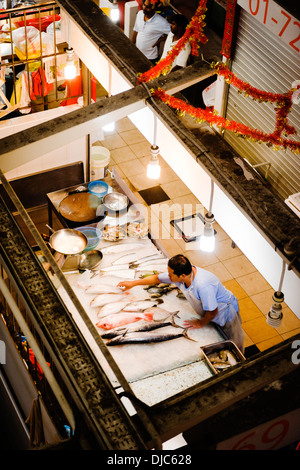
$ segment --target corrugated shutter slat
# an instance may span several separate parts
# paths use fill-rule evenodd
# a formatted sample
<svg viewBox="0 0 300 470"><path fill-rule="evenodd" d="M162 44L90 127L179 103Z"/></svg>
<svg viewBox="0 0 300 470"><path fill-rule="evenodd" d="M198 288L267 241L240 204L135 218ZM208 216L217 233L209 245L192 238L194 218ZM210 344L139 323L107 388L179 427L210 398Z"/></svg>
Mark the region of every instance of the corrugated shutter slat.
<svg viewBox="0 0 300 470"><path fill-rule="evenodd" d="M232 65L232 71L240 78L261 90L277 93L284 93L288 91L294 81L300 78L300 66L299 55L286 45L243 9L241 9L239 27L235 55ZM268 180L274 189L282 199L286 199L290 194L300 192L300 156L294 154L288 150L275 150L265 144L259 144L239 137L232 132L226 131L224 137L241 156L245 158L253 165L264 162L272 163L269 173ZM230 86L229 89L226 118L230 119L269 133L274 130L276 117L273 105L268 103L259 103L237 92L236 87ZM300 142L300 107L294 105L289 117L289 123L295 127L297 135L286 137ZM265 170L263 167L258 171L263 175Z"/></svg>

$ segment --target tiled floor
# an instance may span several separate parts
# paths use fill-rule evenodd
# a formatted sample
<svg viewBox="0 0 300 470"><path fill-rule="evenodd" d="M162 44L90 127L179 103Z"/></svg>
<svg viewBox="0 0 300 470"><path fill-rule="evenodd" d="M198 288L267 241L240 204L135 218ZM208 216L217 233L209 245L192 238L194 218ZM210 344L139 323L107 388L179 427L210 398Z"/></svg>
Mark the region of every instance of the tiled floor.
<svg viewBox="0 0 300 470"><path fill-rule="evenodd" d="M116 130L111 133L105 133L104 140L95 144L102 145L110 150L111 154L110 167L116 166L118 172L141 202L147 205L139 192L159 185L169 198L164 204L176 205L174 214L167 210L167 217L157 204L149 206L149 221L151 217L151 232L160 238L170 256L180 253L184 254L195 264L216 274L224 285L235 294L239 301L243 327L245 334L245 348L255 345L262 351L300 332L300 320L285 304L283 310L283 320L281 326L275 330L266 323L266 317L272 302L273 289L241 251L237 246L233 247L232 242L216 221L214 225L217 232L216 237L216 247L214 253L207 254L195 249L191 242L186 244L179 234L170 224L170 220L182 216L184 207L185 215L190 215L204 209L201 204L174 172L160 156L160 163L162 168L160 180L152 180L146 177L146 169L150 156L150 144L131 122L127 117L116 123Z"/></svg>

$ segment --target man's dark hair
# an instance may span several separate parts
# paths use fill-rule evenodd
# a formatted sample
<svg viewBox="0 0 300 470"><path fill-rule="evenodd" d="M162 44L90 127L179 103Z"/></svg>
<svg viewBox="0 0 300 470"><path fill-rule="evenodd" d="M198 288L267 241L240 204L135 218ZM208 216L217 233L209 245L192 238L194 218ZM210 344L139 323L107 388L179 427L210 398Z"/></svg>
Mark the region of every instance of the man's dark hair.
<svg viewBox="0 0 300 470"><path fill-rule="evenodd" d="M149 6L152 10L156 10L157 7L155 3L150 2ZM143 6L145 2L145 1L146 0L143 0Z"/></svg>
<svg viewBox="0 0 300 470"><path fill-rule="evenodd" d="M182 28L184 32L189 22L187 18L184 15L180 14L174 14L170 17L169 21L172 22L174 21L178 26L182 27Z"/></svg>
<svg viewBox="0 0 300 470"><path fill-rule="evenodd" d="M169 259L168 264L169 267L173 270L175 275L179 276L183 274L188 275L190 274L192 270L192 266L188 258L187 258L183 255L178 254L180 255L176 255Z"/></svg>

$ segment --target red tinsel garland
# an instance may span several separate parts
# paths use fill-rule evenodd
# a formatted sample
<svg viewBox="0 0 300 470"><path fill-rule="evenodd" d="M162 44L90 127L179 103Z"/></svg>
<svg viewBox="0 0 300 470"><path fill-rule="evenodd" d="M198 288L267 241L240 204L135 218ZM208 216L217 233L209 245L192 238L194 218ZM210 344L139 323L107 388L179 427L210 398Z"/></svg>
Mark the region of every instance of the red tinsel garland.
<svg viewBox="0 0 300 470"><path fill-rule="evenodd" d="M285 94L277 94L263 91L256 88L238 78L230 71L226 65L221 64L212 64L217 74L224 77L227 82L238 88L239 91L259 102L270 102L275 104L276 118L276 123L274 132L268 134L240 123L226 119L215 114L214 112L195 107L181 100L170 96L163 89L152 90L152 95L163 101L182 114L188 113L199 121L206 121L250 139L259 142L264 142L269 146L274 146L274 149L281 147L288 149L295 153L300 153L300 143L290 140L282 138L282 133L289 135L296 134L296 130L293 126L289 125L287 117L292 107L292 96L294 89ZM186 29L185 33L175 46L170 50L165 58L159 61L156 65L146 72L138 76L138 83L147 82L153 80L162 74L165 75L170 71L175 58L185 46L188 40L191 43L192 55L198 55L199 42L206 43L207 39L203 32L205 25L206 0L201 0L195 14ZM158 3L158 0L150 0L154 4Z"/></svg>
<svg viewBox="0 0 300 470"><path fill-rule="evenodd" d="M279 139L284 131L286 135L296 134L296 131L294 127L289 125L288 122L287 117L292 107L292 95L294 90L292 88L287 94L277 94L256 89L256 88L236 77L228 68L225 64L217 64L215 68L218 75L223 76L226 81L236 87L247 96L251 96L254 100L258 100L260 102L270 102L276 104L276 122L275 131L271 135Z"/></svg>
<svg viewBox="0 0 300 470"><path fill-rule="evenodd" d="M241 135L246 136L250 139L260 142L264 142L271 146L287 148L296 153L300 153L300 143L279 137L276 132L268 134L240 123L226 119L209 110L205 110L200 108L196 108L180 99L174 97L167 94L163 89L160 88L156 90L152 90L152 95L161 100L182 114L186 113L195 118L198 122L205 121Z"/></svg>

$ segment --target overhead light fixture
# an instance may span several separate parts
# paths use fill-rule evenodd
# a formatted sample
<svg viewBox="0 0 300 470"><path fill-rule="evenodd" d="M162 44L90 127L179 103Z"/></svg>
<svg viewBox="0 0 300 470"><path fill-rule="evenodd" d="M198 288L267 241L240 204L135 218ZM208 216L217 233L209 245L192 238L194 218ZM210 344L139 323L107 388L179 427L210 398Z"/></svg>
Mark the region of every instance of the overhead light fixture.
<svg viewBox="0 0 300 470"><path fill-rule="evenodd" d="M151 179L157 179L159 178L161 173L161 169L158 158L159 148L156 143L157 139L157 118L154 114L154 120L153 141L153 145L152 145L150 150L151 152L151 156L149 164L147 166L147 177Z"/></svg>
<svg viewBox="0 0 300 470"><path fill-rule="evenodd" d="M108 132L113 132L115 129L115 122L112 122L102 127L103 131Z"/></svg>
<svg viewBox="0 0 300 470"><path fill-rule="evenodd" d="M118 22L120 18L120 14L118 5L117 0L113 0L113 1L110 13L110 18L113 23L118 23Z"/></svg>
<svg viewBox="0 0 300 470"><path fill-rule="evenodd" d="M158 158L159 148L158 146L151 146L151 158L149 163L147 166L147 177L151 179L157 179L159 178L161 173L161 169Z"/></svg>
<svg viewBox="0 0 300 470"><path fill-rule="evenodd" d="M64 76L67 80L74 79L76 75L76 67L74 63L74 51L72 47L70 45L70 18L68 21L68 48L66 49L67 57L66 64L64 70Z"/></svg>
<svg viewBox="0 0 300 470"><path fill-rule="evenodd" d="M207 252L211 252L214 251L215 245L215 235L214 231L213 224L215 220L214 215L212 212L212 208L214 189L214 184L212 180L211 182L211 193L209 211L205 214L204 219L204 230L202 235L200 236L199 245L200 250Z"/></svg>
<svg viewBox="0 0 300 470"><path fill-rule="evenodd" d="M66 79L70 80L75 78L76 74L76 67L74 63L74 52L73 48L68 48L67 50L66 48L67 58L66 64L64 70L64 75Z"/></svg>
<svg viewBox="0 0 300 470"><path fill-rule="evenodd" d="M277 328L281 325L283 316L282 309L282 304L284 300L284 295L281 291L285 272L286 265L284 261L283 260L283 265L282 270L281 277L278 290L273 294L272 299L275 303L271 306L270 310L267 315L267 324L275 328Z"/></svg>
<svg viewBox="0 0 300 470"><path fill-rule="evenodd" d="M206 213L204 219L204 224L205 222L203 234L200 237L200 250L207 252L213 252L215 248L215 237L214 233L213 222L215 221L214 216L212 213Z"/></svg>

